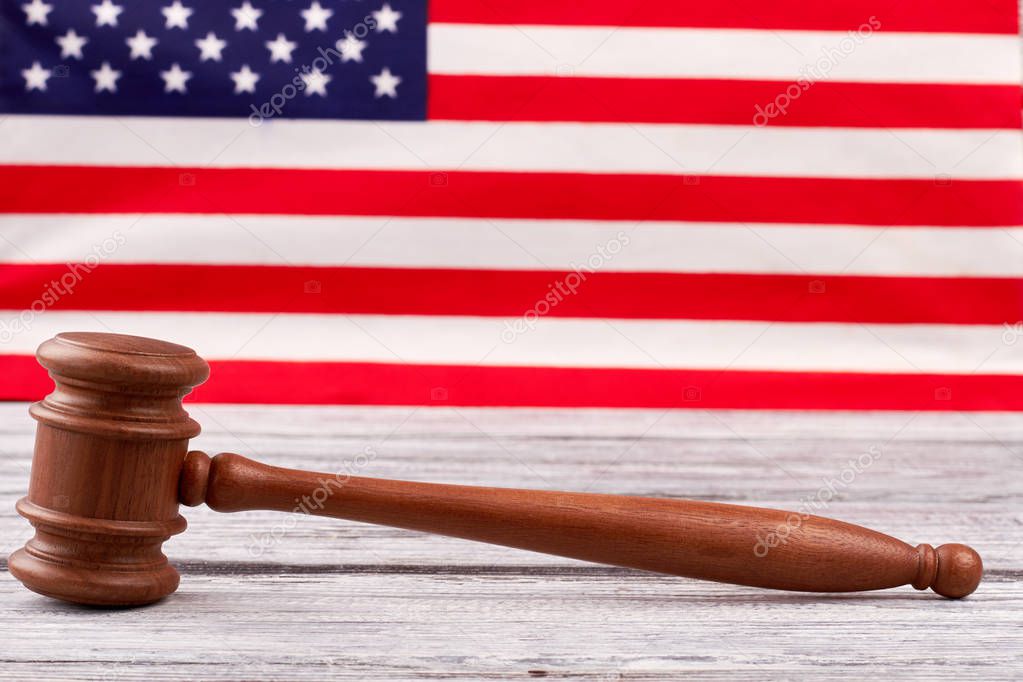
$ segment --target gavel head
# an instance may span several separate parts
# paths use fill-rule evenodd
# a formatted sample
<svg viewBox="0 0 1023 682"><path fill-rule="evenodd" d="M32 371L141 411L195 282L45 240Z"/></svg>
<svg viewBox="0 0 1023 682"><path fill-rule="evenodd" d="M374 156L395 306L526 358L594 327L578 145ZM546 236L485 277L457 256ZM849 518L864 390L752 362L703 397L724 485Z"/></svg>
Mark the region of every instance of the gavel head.
<svg viewBox="0 0 1023 682"><path fill-rule="evenodd" d="M180 578L161 550L162 542L185 529L186 522L178 513L178 485L189 439L201 430L182 408L181 399L209 375L208 365L189 348L146 338L100 333L62 333L41 345L36 356L55 382L55 391L29 409L32 416L39 421L28 495L17 503L17 511L35 526L35 536L9 559L9 571L34 592L81 604L124 606L152 603L175 591Z"/></svg>

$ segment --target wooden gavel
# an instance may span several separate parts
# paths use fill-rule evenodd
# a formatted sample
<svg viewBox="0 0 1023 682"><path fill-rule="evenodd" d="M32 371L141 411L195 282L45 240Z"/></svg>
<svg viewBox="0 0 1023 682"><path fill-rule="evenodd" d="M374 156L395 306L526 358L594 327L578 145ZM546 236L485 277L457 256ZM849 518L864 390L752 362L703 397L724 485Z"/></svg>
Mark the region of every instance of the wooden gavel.
<svg viewBox="0 0 1023 682"><path fill-rule="evenodd" d="M695 501L421 483L313 473L267 466L228 452L211 458L186 446L201 430L182 408L181 399L209 375L209 366L188 347L145 338L101 333L62 333L41 345L36 356L55 382L55 391L29 409L39 423L28 495L17 503L17 510L35 526L35 536L9 558L9 570L30 589L53 598L84 604L124 606L155 602L176 590L180 577L162 552L162 543L187 527L178 511L179 503L194 506L204 502L217 511L267 510L294 511L303 498L318 493L319 504L304 507L309 513L456 537L601 563L741 585L812 592L851 592L910 585L956 599L974 592L982 576L982 560L972 548L958 544L912 546L872 530L834 520L775 510Z"/></svg>

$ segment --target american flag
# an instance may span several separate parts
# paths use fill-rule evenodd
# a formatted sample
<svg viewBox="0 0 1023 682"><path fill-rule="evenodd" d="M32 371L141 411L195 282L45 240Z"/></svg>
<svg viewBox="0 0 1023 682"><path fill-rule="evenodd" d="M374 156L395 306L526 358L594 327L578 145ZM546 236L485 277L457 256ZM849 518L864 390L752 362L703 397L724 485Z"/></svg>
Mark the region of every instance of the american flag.
<svg viewBox="0 0 1023 682"><path fill-rule="evenodd" d="M212 362L212 379L192 396L203 401L443 405L951 410L1023 410L1023 150L1016 0L826 0L815 2L744 0L352 0L2 0L0 38L0 399L33 399L51 387L31 356L37 344L61 330L111 331L163 338L192 346Z"/></svg>

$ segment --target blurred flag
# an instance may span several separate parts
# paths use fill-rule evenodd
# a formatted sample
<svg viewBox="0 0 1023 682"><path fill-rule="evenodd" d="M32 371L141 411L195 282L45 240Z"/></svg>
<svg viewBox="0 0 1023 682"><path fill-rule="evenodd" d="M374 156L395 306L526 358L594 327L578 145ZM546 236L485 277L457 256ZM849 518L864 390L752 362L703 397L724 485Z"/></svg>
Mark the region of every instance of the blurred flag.
<svg viewBox="0 0 1023 682"><path fill-rule="evenodd" d="M41 341L62 330L112 331L165 338L194 347L213 364L213 378L192 397L212 402L952 410L1023 409L1023 152L1016 0L827 0L823 2L651 0L393 0L272 2L268 0L1 0L0 50L0 398L37 399L51 386L30 355Z"/></svg>

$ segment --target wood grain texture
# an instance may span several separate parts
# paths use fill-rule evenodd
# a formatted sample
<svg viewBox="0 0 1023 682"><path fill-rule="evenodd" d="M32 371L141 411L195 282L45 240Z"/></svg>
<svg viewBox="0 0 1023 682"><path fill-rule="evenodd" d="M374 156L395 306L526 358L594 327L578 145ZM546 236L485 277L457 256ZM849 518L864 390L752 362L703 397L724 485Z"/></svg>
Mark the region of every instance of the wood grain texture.
<svg viewBox="0 0 1023 682"><path fill-rule="evenodd" d="M181 465L187 450L187 440L201 430L182 408L180 399L208 377L209 366L190 349L168 342L126 335L64 332L40 345L35 357L56 384L52 392L29 408L30 415L39 422L27 495L15 507L36 529L35 537L8 558L8 570L29 589L48 596L81 604L117 606L149 604L175 591L180 577L160 550L165 539L186 529L185 519L179 515L177 496Z"/></svg>
<svg viewBox="0 0 1023 682"><path fill-rule="evenodd" d="M816 512L863 524L912 542L968 540L984 557L988 571L979 592L957 604L910 590L827 597L771 593L588 565L564 559L330 519L262 513L223 515L201 508L184 510L191 528L164 548L183 574L182 588L167 601L139 611L92 611L61 605L26 591L9 575L0 580L0 677L7 679L408 679L450 676L469 678L670 679L683 673L726 680L737 676L851 678L880 673L897 677L1012 679L1023 673L1023 545L1023 420L1017 415L820 414L711 412L211 407L188 407L206 429L193 448L243 451L274 465L384 477L646 495L796 508L832 484L834 498ZM34 425L22 403L0 405L0 525L4 556L32 533L12 507L26 485ZM874 447L881 453L847 484L841 478L847 462Z"/></svg>

